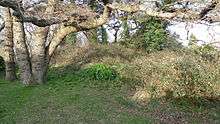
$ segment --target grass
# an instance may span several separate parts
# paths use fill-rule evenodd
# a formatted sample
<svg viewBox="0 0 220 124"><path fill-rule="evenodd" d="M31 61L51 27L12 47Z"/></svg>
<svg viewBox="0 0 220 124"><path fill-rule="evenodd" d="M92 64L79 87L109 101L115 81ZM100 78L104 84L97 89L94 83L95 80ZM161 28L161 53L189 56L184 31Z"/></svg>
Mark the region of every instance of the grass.
<svg viewBox="0 0 220 124"><path fill-rule="evenodd" d="M185 104L175 100L171 102L165 102L161 99L153 99L146 105L141 105L129 98L127 89L122 86L121 88L116 88L111 85L101 85L102 80L100 81L82 78L78 71L70 72L69 71L63 72L52 68L48 76L48 84L36 86L25 87L18 82L7 82L3 80L0 80L0 123L5 124L28 124L39 123L56 124L65 123L88 124L140 124L159 123L163 122L170 123L177 121L179 123L186 121L187 122L195 122L199 123L205 121L200 121L200 117L205 113L210 114L211 120L206 118L202 120L209 120L206 122L218 122L220 116L218 106L215 106L199 108L192 110L191 105ZM116 82L110 81L107 83L114 83ZM196 112L201 113L197 115ZM165 119L162 122L161 119Z"/></svg>
<svg viewBox="0 0 220 124"><path fill-rule="evenodd" d="M64 77L61 77L57 74L50 73L49 77L50 77L48 84L39 86L25 87L21 85L17 82L12 83L1 80L0 83L0 107L0 123L5 124L17 123L19 124L48 123L46 124L64 123L91 124L116 123L129 124L138 123L142 124L149 123L153 121L150 117L143 115L137 111L135 107L130 105L126 100L122 98L123 94L119 91L111 89L112 90L103 90L99 88L93 88L87 85L89 80L83 80L76 74L70 74ZM137 112L133 113L129 112L127 109ZM56 78L50 78L54 76L54 75L59 76Z"/></svg>
<svg viewBox="0 0 220 124"><path fill-rule="evenodd" d="M220 123L220 102L217 98L213 99L208 99L205 97L198 97L190 99L183 96L173 97L173 91L165 91L164 86L171 87L175 85L174 78L183 81L178 78L180 72L187 76L196 70L186 69L191 72L186 74L179 71L173 71L176 67L174 63L178 60L182 62L183 55L175 52L166 51L155 53L149 55L138 51L129 50L116 46L107 47L98 46L91 49L83 50L74 49L78 53L70 56L66 54L63 59L61 54L66 52L65 50L58 55L58 61L53 60L56 66L63 65L62 67L51 67L48 76L48 82L44 85L25 87L18 82L7 82L0 78L0 124L31 124L35 123L44 124L61 124L65 123L82 124L139 124L166 123L170 124L175 123L197 123L216 124ZM203 76L204 81L212 81L216 86L214 91L219 88L218 79L219 75L218 70L214 64L201 61L190 54L189 57L195 63L199 63L201 69L199 74ZM118 77L110 80L95 78L91 78L90 69L85 71L90 67L97 67L92 70L92 75L100 71L100 67L92 66L100 63L117 71ZM197 86L197 79L188 79ZM104 75L111 75L111 73L105 73L105 68L101 68ZM74 54L70 49L65 49L70 53ZM209 79L205 77L210 73ZM75 56L74 60L71 56ZM205 66L206 71L203 72ZM188 67L184 65L183 68ZM166 92L166 95L162 94Z"/></svg>

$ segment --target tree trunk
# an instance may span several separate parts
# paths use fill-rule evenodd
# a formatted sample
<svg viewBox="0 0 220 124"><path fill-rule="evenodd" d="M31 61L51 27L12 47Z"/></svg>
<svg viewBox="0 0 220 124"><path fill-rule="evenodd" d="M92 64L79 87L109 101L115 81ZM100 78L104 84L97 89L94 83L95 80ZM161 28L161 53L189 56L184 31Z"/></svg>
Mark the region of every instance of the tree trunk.
<svg viewBox="0 0 220 124"><path fill-rule="evenodd" d="M23 23L19 21L16 17L13 17L13 31L17 33L14 33L14 37L13 37L15 48L17 61L20 71L20 77L23 84L28 85L32 84L33 82L31 66L30 58L29 53L26 42L25 41L25 36L24 27Z"/></svg>
<svg viewBox="0 0 220 124"><path fill-rule="evenodd" d="M13 47L13 32L12 27L13 29L12 17L10 11L10 9L8 8L4 8L4 13L3 11L4 15L5 23L4 35L5 45L4 49L5 51L5 55L4 59L6 68L5 71L6 72L5 79L9 81L12 81L16 79L16 70L14 58L15 57Z"/></svg>
<svg viewBox="0 0 220 124"><path fill-rule="evenodd" d="M46 79L47 62L45 47L46 38L48 33L47 34L48 29L47 28L37 27L36 26L36 31L34 33L33 38L35 42L33 43L32 54L32 69L34 80L36 83L41 84L45 83Z"/></svg>

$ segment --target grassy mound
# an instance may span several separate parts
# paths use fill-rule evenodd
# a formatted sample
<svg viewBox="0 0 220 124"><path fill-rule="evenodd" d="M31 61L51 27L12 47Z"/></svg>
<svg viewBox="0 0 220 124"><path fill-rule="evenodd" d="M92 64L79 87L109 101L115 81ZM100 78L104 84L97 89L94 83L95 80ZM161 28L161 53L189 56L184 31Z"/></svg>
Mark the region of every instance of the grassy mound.
<svg viewBox="0 0 220 124"><path fill-rule="evenodd" d="M0 80L0 123L19 123L23 124L34 123L45 123L49 124L62 123L76 123L101 124L105 123L120 124L129 124L164 123L220 123L220 118L219 81L220 69L218 61L211 61L203 60L199 55L188 50L175 51L166 50L149 54L145 52L133 50L116 45L109 46L96 45L83 49L69 48L59 52L54 56L52 64L48 74L48 83L44 85L28 87L24 87L17 82L11 83ZM72 54L64 54L68 52Z"/></svg>

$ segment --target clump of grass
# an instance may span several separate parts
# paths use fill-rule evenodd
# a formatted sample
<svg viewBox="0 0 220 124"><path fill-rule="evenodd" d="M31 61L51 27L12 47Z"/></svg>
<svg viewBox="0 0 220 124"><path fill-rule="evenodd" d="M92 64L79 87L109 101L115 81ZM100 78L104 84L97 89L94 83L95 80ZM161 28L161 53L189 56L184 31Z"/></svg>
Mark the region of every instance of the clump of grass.
<svg viewBox="0 0 220 124"><path fill-rule="evenodd" d="M96 64L89 66L90 67L84 69L83 71L82 69L81 75L84 77L96 80L114 80L118 78L119 77L117 72L112 68L111 67L104 64Z"/></svg>

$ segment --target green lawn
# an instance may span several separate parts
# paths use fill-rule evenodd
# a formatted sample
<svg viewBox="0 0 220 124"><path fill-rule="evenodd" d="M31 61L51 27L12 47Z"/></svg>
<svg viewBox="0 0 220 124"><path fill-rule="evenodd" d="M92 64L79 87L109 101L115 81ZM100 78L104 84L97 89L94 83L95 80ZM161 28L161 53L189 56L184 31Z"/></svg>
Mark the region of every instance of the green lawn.
<svg viewBox="0 0 220 124"><path fill-rule="evenodd" d="M89 80L82 80L76 75L72 74L64 77L57 77L53 79L53 75L49 80L48 84L39 86L24 87L17 82L11 83L0 80L0 123L5 124L17 123L20 124L35 124L33 123L42 124L62 124L66 123L81 124L109 124L114 123L123 124L135 124L133 123L142 124L147 124L154 121L150 117L139 112L137 108L124 99L122 94L119 90L114 90L98 88L87 86L89 84Z"/></svg>
<svg viewBox="0 0 220 124"><path fill-rule="evenodd" d="M203 113L203 112L211 109L198 108L194 110L188 108L180 107L165 103L158 100L152 100L146 105L140 105L129 98L127 92L129 88L125 86L118 88L108 84L120 82L119 80L113 81L99 81L83 78L77 73L75 72L60 73L55 71L50 71L48 77L48 83L44 85L25 87L18 82L11 83L0 79L0 123L3 124L75 124L137 124L160 123L183 123L187 122L196 123L204 122L211 123L219 123L219 107L214 107L211 113L211 118L206 119L207 115L203 119L204 114L210 114L210 111ZM202 113L197 115L196 113Z"/></svg>

